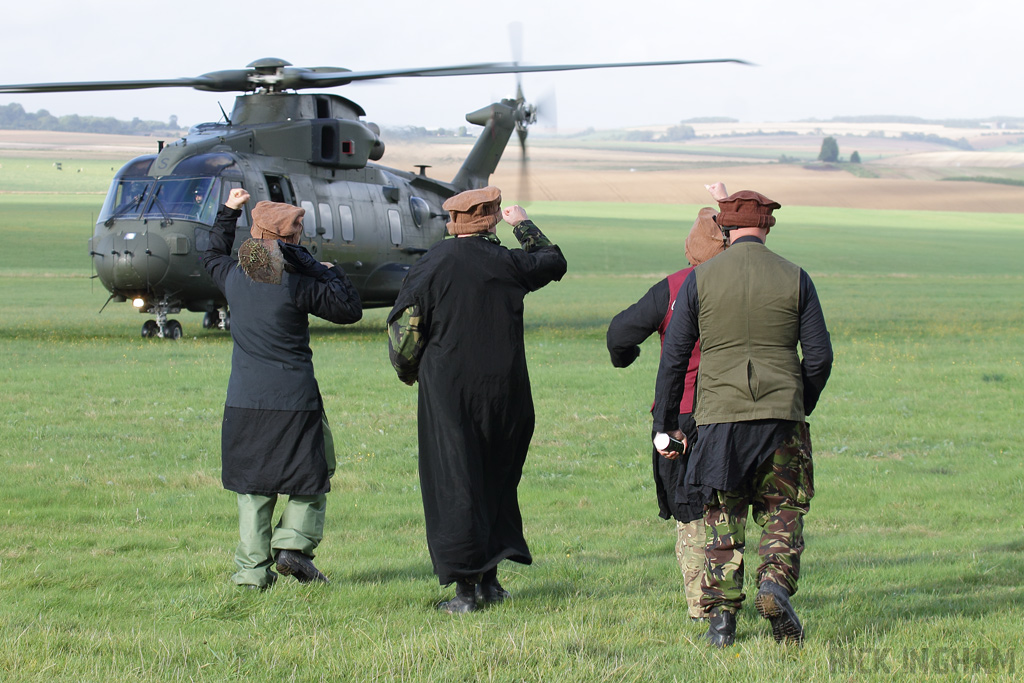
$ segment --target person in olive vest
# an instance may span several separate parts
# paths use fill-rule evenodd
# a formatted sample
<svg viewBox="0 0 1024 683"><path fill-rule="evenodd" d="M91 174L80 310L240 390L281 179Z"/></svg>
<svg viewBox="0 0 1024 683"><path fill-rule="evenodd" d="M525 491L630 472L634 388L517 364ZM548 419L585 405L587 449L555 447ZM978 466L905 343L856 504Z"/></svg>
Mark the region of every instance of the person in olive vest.
<svg viewBox="0 0 1024 683"><path fill-rule="evenodd" d="M719 201L718 225L728 234L730 246L723 254L695 268L682 285L666 337L657 379L652 428L685 442L687 437L678 427L677 417L690 355L699 337L700 362L695 417L699 435L691 457L685 482L705 505L706 563L701 604L709 611L708 642L721 648L735 641L736 613L743 603L743 553L748 510L763 530L759 547L758 590L754 605L761 616L769 620L776 642L803 642L804 631L789 599L797 590L801 554L804 548L803 521L814 491L810 432L805 418L813 412L831 371L834 354L814 284L804 270L767 249L764 242L776 219L771 213L782 205L756 192L742 190Z"/></svg>
<svg viewBox="0 0 1024 683"><path fill-rule="evenodd" d="M303 583L328 581L313 563L314 551L322 540L329 479L335 464L334 445L313 368L308 321L309 313L338 324L357 322L362 316L362 303L357 291L339 266L318 262L300 245L304 209L287 204L261 201L252 209L251 237L240 246L237 259L230 257L237 219L250 196L244 189L235 188L219 212L202 263L228 301L231 310L232 360L222 426L222 481L225 488L237 493L240 540L235 553L236 571L232 578L237 585L255 589L269 589L278 578L272 568ZM278 494L289 496L276 526L271 525Z"/></svg>
<svg viewBox="0 0 1024 683"><path fill-rule="evenodd" d="M687 368L684 393L681 400L677 427L689 437L687 452L678 457L665 457L652 447L652 465L660 518L675 520L677 537L675 551L683 582L689 616L693 621L702 622L707 618L700 601L702 594L701 583L705 566L705 534L702 503L691 499L684 483L689 453L697 439L697 428L692 415L696 397L696 379L700 356L696 347ZM619 368L628 367L640 356L640 344L654 333L658 333L662 343L673 314L675 300L681 286L694 267L725 251L725 236L714 220L715 212L711 207L703 207L685 239L685 256L690 266L671 274L651 287L643 297L613 318L607 331L606 339L612 365ZM715 199L723 199L728 195L721 182L708 187Z"/></svg>

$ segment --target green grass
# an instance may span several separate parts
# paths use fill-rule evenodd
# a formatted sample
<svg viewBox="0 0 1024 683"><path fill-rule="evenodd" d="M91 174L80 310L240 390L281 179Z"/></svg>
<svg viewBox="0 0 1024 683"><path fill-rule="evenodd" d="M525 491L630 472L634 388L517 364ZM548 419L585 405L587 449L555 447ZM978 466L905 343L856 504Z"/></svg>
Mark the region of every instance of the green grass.
<svg viewBox="0 0 1024 683"><path fill-rule="evenodd" d="M737 646L719 653L700 644L702 629L689 623L673 551L674 527L656 517L647 438L658 347L651 339L633 368L614 370L603 345L607 321L682 262L682 241L697 207L569 203L531 205L530 214L565 251L571 270L564 280L528 297L526 336L538 423L520 492L534 566L502 565L503 580L516 598L509 604L461 618L437 614L431 605L446 595L429 570L416 468L415 391L397 381L387 361L382 309L352 327L313 326L314 359L340 456L318 565L333 578L328 587L304 587L287 580L266 594L239 593L229 582L236 533L235 500L219 483L219 426L232 346L225 334L200 329L200 314L181 314L186 334L180 342L138 338L142 317L122 303L97 313L107 293L90 279L86 243L101 196L0 195L0 373L0 534L0 680L19 680L690 681L919 680L1011 680L1024 666L1019 637L1024 610L1024 523L1019 512L1024 483L1020 444L1024 311L1024 226L1019 215L783 208L768 246L805 267L815 279L836 348L836 369L812 421L817 479L797 608L809 631L804 649L779 647L749 605L740 615ZM748 596L753 590L754 560L748 570Z"/></svg>

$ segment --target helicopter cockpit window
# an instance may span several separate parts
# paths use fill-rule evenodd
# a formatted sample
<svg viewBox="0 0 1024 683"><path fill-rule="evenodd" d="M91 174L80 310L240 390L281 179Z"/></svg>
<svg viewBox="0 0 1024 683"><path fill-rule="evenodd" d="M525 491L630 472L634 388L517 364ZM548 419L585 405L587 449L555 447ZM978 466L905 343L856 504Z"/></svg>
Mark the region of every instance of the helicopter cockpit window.
<svg viewBox="0 0 1024 683"><path fill-rule="evenodd" d="M115 180L110 189L99 217L100 222L121 218L137 218L148 200L153 184L153 179L137 179L125 178L119 180Z"/></svg>
<svg viewBox="0 0 1024 683"><path fill-rule="evenodd" d="M209 177L189 178L178 178L167 176L158 180L152 192L151 199L146 208L143 217L149 219L186 219L212 225L215 220L220 192L218 179Z"/></svg>
<svg viewBox="0 0 1024 683"><path fill-rule="evenodd" d="M425 222L431 217L431 213L429 205L425 200L419 197L413 196L410 199L410 204L413 220L417 228L422 228Z"/></svg>
<svg viewBox="0 0 1024 683"><path fill-rule="evenodd" d="M305 214L303 218L303 232L306 237L315 237L317 233L317 219L315 209L313 203L309 201L301 201L300 206L305 210Z"/></svg>
<svg viewBox="0 0 1024 683"><path fill-rule="evenodd" d="M185 158L174 168L173 175L178 176L217 175L235 164L235 159L227 153L207 153Z"/></svg>
<svg viewBox="0 0 1024 683"><path fill-rule="evenodd" d="M328 240L334 240L334 225L333 216L330 205L326 203L319 203L319 210L323 239Z"/></svg>
<svg viewBox="0 0 1024 683"><path fill-rule="evenodd" d="M132 160L126 164L118 171L108 192L98 220L102 222L115 218L136 218L146 203L154 180L147 175L157 155L147 155Z"/></svg>

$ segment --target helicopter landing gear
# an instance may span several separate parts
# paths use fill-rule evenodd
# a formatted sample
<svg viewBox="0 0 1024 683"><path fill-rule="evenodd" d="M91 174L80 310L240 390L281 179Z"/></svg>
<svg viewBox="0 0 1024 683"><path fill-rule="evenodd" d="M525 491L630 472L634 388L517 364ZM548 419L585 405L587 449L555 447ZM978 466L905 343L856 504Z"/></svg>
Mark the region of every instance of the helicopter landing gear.
<svg viewBox="0 0 1024 683"><path fill-rule="evenodd" d="M230 314L226 308L221 308L216 311L207 311L204 316L202 323L203 329L215 329L230 330Z"/></svg>
<svg viewBox="0 0 1024 683"><path fill-rule="evenodd" d="M172 307L164 301L150 307L146 312L156 315L156 320L148 320L142 325L141 336L145 338L157 337L176 340L181 338L183 331L181 324L176 320L168 320L167 316L169 312L175 313L181 311L179 307Z"/></svg>

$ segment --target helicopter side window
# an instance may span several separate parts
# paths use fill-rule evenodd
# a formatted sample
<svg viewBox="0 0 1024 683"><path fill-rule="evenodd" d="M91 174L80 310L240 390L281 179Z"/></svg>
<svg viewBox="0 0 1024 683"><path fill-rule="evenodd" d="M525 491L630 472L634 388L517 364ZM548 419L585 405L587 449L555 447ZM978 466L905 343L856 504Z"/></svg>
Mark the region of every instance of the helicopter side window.
<svg viewBox="0 0 1024 683"><path fill-rule="evenodd" d="M333 216L330 205L326 203L319 203L319 212L321 224L321 231L322 235L325 240L334 240L334 227Z"/></svg>
<svg viewBox="0 0 1024 683"><path fill-rule="evenodd" d="M235 181L222 182L222 184L220 204L225 204L229 198L231 189L243 188L242 183ZM244 232L248 231L249 225L249 221L248 214L243 210L237 221L236 226Z"/></svg>
<svg viewBox="0 0 1024 683"><path fill-rule="evenodd" d="M431 212L429 204L423 199L416 196L412 196L409 201L414 223L417 228L422 228L424 224L431 216Z"/></svg>
<svg viewBox="0 0 1024 683"><path fill-rule="evenodd" d="M352 209L346 205L339 205L338 208L341 230L341 236L344 241L349 242L353 241L354 237L354 225Z"/></svg>
<svg viewBox="0 0 1024 683"><path fill-rule="evenodd" d="M317 233L317 219L314 204L309 201L301 201L300 206L305 210L305 214L303 222L303 232L306 237L315 237Z"/></svg>
<svg viewBox="0 0 1024 683"><path fill-rule="evenodd" d="M292 203L293 192L290 183L287 178L282 176L270 175L265 175L270 201L281 203Z"/></svg>
<svg viewBox="0 0 1024 683"><path fill-rule="evenodd" d="M400 212L396 209L388 209L388 219L392 243L396 246L400 245L402 241L402 225Z"/></svg>

